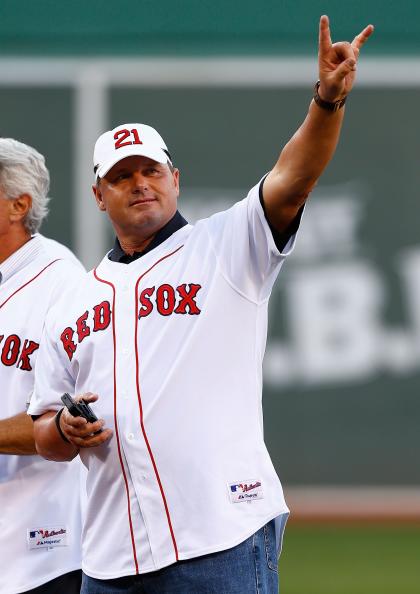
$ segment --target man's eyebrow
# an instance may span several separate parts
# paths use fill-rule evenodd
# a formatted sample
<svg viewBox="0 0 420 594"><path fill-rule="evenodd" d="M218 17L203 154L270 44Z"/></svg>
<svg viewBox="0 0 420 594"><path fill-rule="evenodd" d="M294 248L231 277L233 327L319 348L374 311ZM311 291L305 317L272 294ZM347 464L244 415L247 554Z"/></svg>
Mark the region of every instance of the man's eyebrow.
<svg viewBox="0 0 420 594"><path fill-rule="evenodd" d="M130 171L128 170L130 169L125 166L121 166L114 169L114 174L118 174L126 172Z"/></svg>
<svg viewBox="0 0 420 594"><path fill-rule="evenodd" d="M120 165L122 166L117 166L114 171L114 175L118 175L124 173L131 173L133 169L129 166L125 165ZM144 163L141 167L142 168L163 168L163 164L160 163L152 160L149 161Z"/></svg>

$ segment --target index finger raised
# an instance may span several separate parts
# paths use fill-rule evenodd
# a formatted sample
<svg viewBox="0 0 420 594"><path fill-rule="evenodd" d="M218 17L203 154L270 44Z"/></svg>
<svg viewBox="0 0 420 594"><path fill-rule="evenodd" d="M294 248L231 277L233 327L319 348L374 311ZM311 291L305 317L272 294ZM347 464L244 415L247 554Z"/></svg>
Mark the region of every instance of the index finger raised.
<svg viewBox="0 0 420 594"><path fill-rule="evenodd" d="M355 48L359 50L361 48L371 35L373 33L374 29L373 25L370 24L363 29L353 40L351 45Z"/></svg>
<svg viewBox="0 0 420 594"><path fill-rule="evenodd" d="M327 15L322 15L320 19L319 28L319 51L321 54L326 52L331 48L332 44L329 23L329 19Z"/></svg>

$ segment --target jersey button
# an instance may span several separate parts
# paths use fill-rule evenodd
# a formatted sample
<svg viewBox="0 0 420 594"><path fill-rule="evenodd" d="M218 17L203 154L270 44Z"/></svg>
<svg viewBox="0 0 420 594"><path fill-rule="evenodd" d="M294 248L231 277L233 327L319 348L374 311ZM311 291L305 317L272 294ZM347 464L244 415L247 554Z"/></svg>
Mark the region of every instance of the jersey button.
<svg viewBox="0 0 420 594"><path fill-rule="evenodd" d="M134 434L132 433L130 433L127 435L128 439L128 440L132 441L134 438Z"/></svg>
<svg viewBox="0 0 420 594"><path fill-rule="evenodd" d="M124 355L128 355L129 351L130 350L126 347L122 348L122 354Z"/></svg>

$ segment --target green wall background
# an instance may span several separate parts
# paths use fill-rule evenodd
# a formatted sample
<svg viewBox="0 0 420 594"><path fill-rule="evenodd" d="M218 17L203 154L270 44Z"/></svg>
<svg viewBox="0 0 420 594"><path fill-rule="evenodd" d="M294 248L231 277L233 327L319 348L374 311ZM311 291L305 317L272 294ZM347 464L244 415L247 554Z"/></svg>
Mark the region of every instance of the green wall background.
<svg viewBox="0 0 420 594"><path fill-rule="evenodd" d="M347 39L371 21L377 27L376 40L369 51L373 53L408 53L420 51L420 4L415 0L396 1L390 0L323 0L262 0L257 3L252 0L181 0L176 3L165 0L154 2L150 0L91 0L87 2L83 0L21 0L18 5L15 0L3 0L0 7L0 45L2 54L28 55L51 54L72 55L79 54L219 54L312 53L317 34L317 22L321 14L329 14L337 37Z"/></svg>
<svg viewBox="0 0 420 594"><path fill-rule="evenodd" d="M349 100L342 139L336 155L312 201L342 200L342 189L349 187L362 214L356 235L357 251L342 255L330 251L323 257L294 257L287 263L273 295L270 312L270 345L277 342L293 350L295 346L288 310L288 287L294 280L332 263L339 267L363 262L379 277L384 289L378 315L386 331L395 330L404 334L406 352L396 367L380 358L365 377L350 377L304 382L299 376L283 384L267 381L264 394L266 438L275 464L285 484L352 484L419 485L418 446L420 363L420 341L399 270L408 250L420 250L419 163L420 149L418 111L420 88L356 88ZM416 2L326 2L298 0L294 2L180 2L96 2L4 1L0 5L0 57L118 55L202 56L215 55L315 55L319 14L328 13L336 38L350 38L369 21L376 25L376 32L366 49L365 56L408 56L420 54L420 4ZM311 95L311 88L146 88L112 86L110 93L109 127L124 121L144 121L159 128L182 172L181 209L194 195L218 198L220 193L242 195L271 167L282 147L304 117ZM72 216L74 96L71 87L15 87L0 89L0 132L33 145L46 155L52 178L51 195L55 198L43 232L74 247L74 231L69 224ZM294 361L299 361L299 350L295 350Z"/></svg>

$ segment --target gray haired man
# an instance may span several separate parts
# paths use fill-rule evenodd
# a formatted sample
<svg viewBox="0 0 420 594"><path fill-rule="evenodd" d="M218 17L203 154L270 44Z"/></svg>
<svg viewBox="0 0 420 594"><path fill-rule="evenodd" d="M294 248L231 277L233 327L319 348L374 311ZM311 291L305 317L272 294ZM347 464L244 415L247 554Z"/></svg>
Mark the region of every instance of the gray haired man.
<svg viewBox="0 0 420 594"><path fill-rule="evenodd" d="M78 461L67 463L65 467L46 460L37 455L33 437L33 422L25 412L32 393L36 360L46 315L63 289L84 272L82 266L65 246L42 237L37 233L48 212L49 173L45 165L44 157L31 147L12 139L0 138L0 494L0 531L2 535L0 546L1 567L0 578L0 592L10 594L25 592L48 594L55 592L74 594L80 590L80 538L81 528L79 491L80 477L80 466Z"/></svg>

